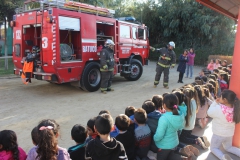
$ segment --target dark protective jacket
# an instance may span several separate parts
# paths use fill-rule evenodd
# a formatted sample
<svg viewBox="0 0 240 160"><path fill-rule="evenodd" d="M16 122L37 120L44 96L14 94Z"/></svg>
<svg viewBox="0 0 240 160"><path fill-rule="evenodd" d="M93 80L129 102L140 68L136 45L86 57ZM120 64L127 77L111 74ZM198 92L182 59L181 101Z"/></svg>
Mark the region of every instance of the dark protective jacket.
<svg viewBox="0 0 240 160"><path fill-rule="evenodd" d="M113 50L107 47L105 47L101 50L100 55L100 71L113 71L114 67L114 55Z"/></svg>
<svg viewBox="0 0 240 160"><path fill-rule="evenodd" d="M188 61L188 57L187 56L185 57L182 55L180 55L179 60L179 62L177 70L178 71L182 73L185 73L186 68L186 64Z"/></svg>
<svg viewBox="0 0 240 160"><path fill-rule="evenodd" d="M170 50L166 47L162 47L164 48L156 49L157 54L158 53L160 53L160 54L158 62L158 66L159 65L163 67L168 67L172 66L174 67L176 63L176 56L174 51L172 50Z"/></svg>

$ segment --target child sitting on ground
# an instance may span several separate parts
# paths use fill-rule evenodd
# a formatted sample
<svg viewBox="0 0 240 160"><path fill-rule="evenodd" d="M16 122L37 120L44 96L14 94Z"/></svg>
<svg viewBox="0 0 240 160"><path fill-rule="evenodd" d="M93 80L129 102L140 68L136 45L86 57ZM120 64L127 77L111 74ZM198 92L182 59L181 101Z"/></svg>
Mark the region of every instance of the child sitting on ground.
<svg viewBox="0 0 240 160"><path fill-rule="evenodd" d="M136 110L134 114L134 118L135 124L136 122L138 126L135 130L136 152L136 156L141 159L147 158L147 155L150 148L151 142L151 131L149 127L146 123L147 117L146 111L144 109L140 108Z"/></svg>
<svg viewBox="0 0 240 160"><path fill-rule="evenodd" d="M240 149L232 146L232 140L234 133L235 128L235 124L239 123L240 121L240 102L236 95L233 91L227 89L222 92L221 97L216 99L211 105L208 111L208 116L212 117L213 118L212 123L212 130L213 134L210 147L211 151L214 155L220 159L232 160L232 159L228 154L224 154L221 150L221 145L227 151L240 157Z"/></svg>
<svg viewBox="0 0 240 160"><path fill-rule="evenodd" d="M57 139L59 135L59 130L60 128L58 123L54 120L50 119L45 119L47 120L42 120L37 127L38 129L38 138L39 142L37 146L36 146L30 150L28 155L27 160L33 160L38 159L43 160L57 159L66 160L70 160L70 157L66 149L59 147L58 144Z"/></svg>
<svg viewBox="0 0 240 160"><path fill-rule="evenodd" d="M210 61L210 62L207 67L208 70L211 71L211 74L214 68L215 63L214 62L212 58Z"/></svg>
<svg viewBox="0 0 240 160"><path fill-rule="evenodd" d="M37 127L34 127L31 132L32 143L36 146L38 145L38 140L39 142L38 137L38 131Z"/></svg>
<svg viewBox="0 0 240 160"><path fill-rule="evenodd" d="M153 102L151 101L145 101L142 106L142 108L146 111L147 115L147 119L146 123L149 127L151 131L151 139L153 139L153 135L155 134L158 124L158 121L161 116L161 112L158 110L156 110L156 108ZM156 153L157 153L158 150L153 140L151 143L150 150Z"/></svg>
<svg viewBox="0 0 240 160"><path fill-rule="evenodd" d="M219 72L219 69L214 69L213 72L213 74L217 74L218 76Z"/></svg>
<svg viewBox="0 0 240 160"><path fill-rule="evenodd" d="M194 87L198 94L197 93L198 97L198 98L200 102L200 107L198 107L198 111L196 115L197 121L197 122L201 128L205 128L207 124L208 121L207 116L207 111L212 102L210 99L206 97L203 89L201 86L196 86Z"/></svg>
<svg viewBox="0 0 240 160"><path fill-rule="evenodd" d="M233 64L229 64L227 67L227 68L229 75L231 75L232 65Z"/></svg>
<svg viewBox="0 0 240 160"><path fill-rule="evenodd" d="M224 89L228 89L229 85L229 81L228 74L226 72L222 72L221 74L220 72L220 82L219 80L220 84L220 87L221 91L226 90Z"/></svg>
<svg viewBox="0 0 240 160"><path fill-rule="evenodd" d="M222 67L227 67L227 60L224 60L221 64Z"/></svg>
<svg viewBox="0 0 240 160"><path fill-rule="evenodd" d="M210 146L209 142L205 136L200 137L193 135L192 134L192 130L193 130L195 125L196 115L198 108L198 106L196 102L199 102L199 100L197 96L197 92L193 89L199 86L200 85L197 85L192 88L185 88L184 93L186 97L185 99L185 103L187 106L187 114L185 118L186 122L185 126L181 133L179 138L180 142L187 144L196 144L200 146L204 149L206 149Z"/></svg>
<svg viewBox="0 0 240 160"><path fill-rule="evenodd" d="M70 158L73 160L85 160L85 142L87 135L87 130L81 125L78 124L74 125L71 131L71 135L72 139L76 142L76 145L71 147L68 150L69 155L70 153Z"/></svg>
<svg viewBox="0 0 240 160"><path fill-rule="evenodd" d="M113 121L112 117L108 114L105 113L98 116L97 117L95 121L95 126L94 128L98 134L98 135L95 139L90 141L87 146L86 149L86 158L91 158L94 160L127 160L127 157L123 144L115 139L115 138L110 137L110 132L113 126Z"/></svg>
<svg viewBox="0 0 240 160"><path fill-rule="evenodd" d="M162 160L174 159L176 160L180 159L180 155L174 153L175 148L177 147L179 143L177 131L183 128L185 123L184 116L184 114L178 110L178 97L173 94L169 94L164 96L163 101L163 107L166 111L166 113L162 114L162 115L158 122L158 126L155 134L153 138L155 143L158 148L157 157L157 159Z"/></svg>
<svg viewBox="0 0 240 160"><path fill-rule="evenodd" d="M94 124L95 124L96 117L93 117L95 118L90 118L92 119L88 120L87 125L87 132L88 136L85 143L88 144L89 141L96 138L97 134L97 133L94 128Z"/></svg>
<svg viewBox="0 0 240 160"><path fill-rule="evenodd" d="M120 141L123 145L125 149L128 159L129 160L134 160L135 158L135 144L134 133L134 129L133 127L129 127L130 125L130 121L129 117L123 114L121 114L115 118L115 124L119 130L119 134L116 136L116 140Z"/></svg>
<svg viewBox="0 0 240 160"><path fill-rule="evenodd" d="M26 160L27 155L26 154L24 150L22 148L18 147L17 141L17 137L15 132L11 130L4 130L0 131L0 159L3 160Z"/></svg>
<svg viewBox="0 0 240 160"><path fill-rule="evenodd" d="M199 76L201 79L204 75L205 77L205 72L204 71L206 70L202 69L199 74Z"/></svg>
<svg viewBox="0 0 240 160"><path fill-rule="evenodd" d="M116 137L119 133L119 130L118 129L114 124L110 133L111 138L112 137ZM101 110L99 113L99 115L106 113L107 114L111 115L109 111L107 110Z"/></svg>
<svg viewBox="0 0 240 160"><path fill-rule="evenodd" d="M125 115L127 115L129 117L133 115L134 115L134 113L136 109L134 106L128 106L125 110Z"/></svg>
<svg viewBox="0 0 240 160"><path fill-rule="evenodd" d="M221 61L218 59L216 59L214 65L214 69L218 69L218 67L222 66L220 65Z"/></svg>
<svg viewBox="0 0 240 160"><path fill-rule="evenodd" d="M165 111L162 106L163 96L159 95L154 95L152 98L152 102L154 103L156 110L160 111L160 113L165 113Z"/></svg>
<svg viewBox="0 0 240 160"><path fill-rule="evenodd" d="M199 150L191 145L186 145L180 142L175 152L176 153L180 154L186 157L190 157L189 158L194 156L198 156L199 154ZM178 106L179 110L184 114L185 117L187 114L187 107L184 101L185 100L185 96L181 90L176 90L172 92L174 93L173 94L177 96L179 105ZM178 136L180 133L180 131L178 131Z"/></svg>

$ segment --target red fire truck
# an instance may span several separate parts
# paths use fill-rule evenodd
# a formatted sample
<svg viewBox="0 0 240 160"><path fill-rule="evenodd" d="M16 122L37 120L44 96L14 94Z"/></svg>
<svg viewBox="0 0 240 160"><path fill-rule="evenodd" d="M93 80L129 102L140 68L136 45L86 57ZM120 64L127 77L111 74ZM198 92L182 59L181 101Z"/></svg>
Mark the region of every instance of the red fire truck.
<svg viewBox="0 0 240 160"><path fill-rule="evenodd" d="M114 74L120 73L120 75L131 81L137 80L141 77L143 70L143 65L147 65L149 52L148 30L146 26L126 21L113 18L114 10L104 8L67 0L29 0L25 2L24 7L16 10L16 15L14 15L11 24L13 28L13 61L15 66L14 70L14 74L21 75L22 71L24 58L31 50L32 46L40 46L40 57L34 62L33 77L39 80L45 80L52 83L59 83L74 82L83 89L90 92L99 90L101 78L99 60L100 62L100 51L106 39L112 39L115 44L114 54L115 61ZM33 5L38 7L33 9Z"/></svg>

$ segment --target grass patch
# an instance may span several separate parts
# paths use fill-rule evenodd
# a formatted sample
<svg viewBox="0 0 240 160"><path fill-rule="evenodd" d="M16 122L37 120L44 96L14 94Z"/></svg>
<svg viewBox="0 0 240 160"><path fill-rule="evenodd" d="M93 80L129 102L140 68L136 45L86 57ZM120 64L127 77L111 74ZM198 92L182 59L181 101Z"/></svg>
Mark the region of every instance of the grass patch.
<svg viewBox="0 0 240 160"><path fill-rule="evenodd" d="M3 76L9 75L13 74L14 66L12 59L13 58L9 58L8 61L8 68L9 69L5 70L5 59L0 59L0 77Z"/></svg>

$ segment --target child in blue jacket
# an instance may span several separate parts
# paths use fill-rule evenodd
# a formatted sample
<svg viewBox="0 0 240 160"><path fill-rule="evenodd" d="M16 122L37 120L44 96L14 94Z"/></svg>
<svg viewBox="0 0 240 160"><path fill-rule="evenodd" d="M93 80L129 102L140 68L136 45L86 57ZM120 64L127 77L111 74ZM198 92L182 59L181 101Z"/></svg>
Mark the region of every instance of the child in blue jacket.
<svg viewBox="0 0 240 160"><path fill-rule="evenodd" d="M182 111L178 109L178 99L176 95L172 94L168 94L164 96L163 101L163 107L166 111L166 113L162 115L158 122L158 126L155 134L153 138L156 145L158 147L157 158L162 160L173 159L177 160L178 159L182 159L179 157L181 156L174 153L175 148L178 146L179 142L178 135L177 131L182 129L183 127L184 129L185 121L185 117Z"/></svg>

